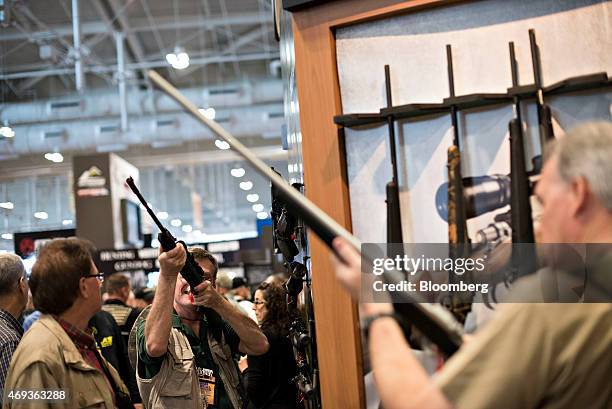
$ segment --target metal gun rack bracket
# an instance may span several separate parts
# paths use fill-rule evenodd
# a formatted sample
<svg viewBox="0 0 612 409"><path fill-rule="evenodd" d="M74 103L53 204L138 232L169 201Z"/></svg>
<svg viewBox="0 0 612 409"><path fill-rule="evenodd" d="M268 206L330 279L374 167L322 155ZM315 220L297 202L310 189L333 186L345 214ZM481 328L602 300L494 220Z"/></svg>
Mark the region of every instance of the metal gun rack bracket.
<svg viewBox="0 0 612 409"><path fill-rule="evenodd" d="M347 128L351 128L369 125L381 125L386 122L388 117L392 116L394 120L411 119L419 120L434 115L447 114L453 106L459 110L473 109L491 107L503 104L511 104L515 95L524 100L537 99L537 88L536 83L514 87L509 87L506 93L476 93L445 98L442 103L413 103L386 108L381 108L378 113L358 113L334 116L334 123ZM608 88L612 86L612 81L605 72L597 73L571 77L544 87L543 92L544 97L570 94L576 92Z"/></svg>

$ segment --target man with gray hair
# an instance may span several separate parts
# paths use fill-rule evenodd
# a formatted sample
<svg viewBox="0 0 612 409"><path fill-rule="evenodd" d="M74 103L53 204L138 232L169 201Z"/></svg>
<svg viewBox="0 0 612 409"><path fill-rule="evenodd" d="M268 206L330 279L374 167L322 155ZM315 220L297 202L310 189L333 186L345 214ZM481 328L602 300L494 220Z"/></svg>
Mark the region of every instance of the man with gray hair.
<svg viewBox="0 0 612 409"><path fill-rule="evenodd" d="M612 122L582 124L552 145L535 192L542 206L538 237L538 243L583 243L596 248L595 256L586 262L589 284L598 283L598 303L531 303L503 305L494 319L451 357L433 379L429 377L411 352L389 304L361 304L362 318L366 318L372 369L384 408L460 408L480 409L496 407L523 409L538 408L560 409L580 407L608 409L612 400L612 359L612 307L611 300L612 234ZM343 239L335 238L333 245L342 260L334 258L338 278L357 300L359 295L361 279L359 254ZM516 288L534 288L535 276L527 276L517 282ZM589 302L586 292L582 295Z"/></svg>
<svg viewBox="0 0 612 409"><path fill-rule="evenodd" d="M23 334L23 330L19 320L27 304L29 290L24 266L21 260L17 255L11 254L2 254L0 257L0 404L2 403L2 399L5 381L9 368L11 358L20 341Z"/></svg>

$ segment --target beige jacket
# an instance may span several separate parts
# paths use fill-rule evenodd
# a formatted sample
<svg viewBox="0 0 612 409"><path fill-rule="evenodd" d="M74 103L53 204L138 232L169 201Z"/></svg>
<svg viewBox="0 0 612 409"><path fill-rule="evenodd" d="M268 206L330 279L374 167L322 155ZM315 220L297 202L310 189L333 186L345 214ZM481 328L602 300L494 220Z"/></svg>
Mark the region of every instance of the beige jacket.
<svg viewBox="0 0 612 409"><path fill-rule="evenodd" d="M52 316L43 314L39 320L26 332L12 358L8 375L5 384L5 398L3 402L3 409L22 408L43 408L64 409L87 408L114 408L112 392L102 372L86 362L68 335ZM25 401L7 400L6 395L10 390L40 390L43 389L56 389L65 391L68 397L64 400L55 402L46 402L38 400ZM129 392L113 367L104 360L117 386L127 393Z"/></svg>

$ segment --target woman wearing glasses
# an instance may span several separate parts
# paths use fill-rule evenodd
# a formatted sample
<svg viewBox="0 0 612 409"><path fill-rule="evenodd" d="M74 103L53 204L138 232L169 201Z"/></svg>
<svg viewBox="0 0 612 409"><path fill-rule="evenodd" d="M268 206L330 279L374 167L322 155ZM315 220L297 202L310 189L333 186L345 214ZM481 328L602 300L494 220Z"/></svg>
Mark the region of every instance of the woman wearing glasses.
<svg viewBox="0 0 612 409"><path fill-rule="evenodd" d="M292 380L296 373L296 366L290 341L288 337L291 319L287 310L286 297L286 290L281 286L265 282L260 285L255 293L253 307L259 324L263 332L267 336L270 348L266 354L259 356L248 356L248 368L243 372L249 401L249 408L264 409L288 409L297 407L297 390Z"/></svg>

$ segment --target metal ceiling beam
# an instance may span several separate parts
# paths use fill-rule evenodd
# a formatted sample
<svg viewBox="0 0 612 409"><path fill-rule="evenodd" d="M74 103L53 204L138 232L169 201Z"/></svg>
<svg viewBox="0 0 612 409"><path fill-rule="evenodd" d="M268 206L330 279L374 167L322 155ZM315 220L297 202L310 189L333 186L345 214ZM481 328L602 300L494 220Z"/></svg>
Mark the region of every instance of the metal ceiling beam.
<svg viewBox="0 0 612 409"><path fill-rule="evenodd" d="M220 15L207 17L205 20L197 17L187 17L177 21L172 17L155 17L156 26L152 27L146 18L134 19L130 23L129 33L147 32L156 29L161 31L181 29L197 29L202 28L209 29L213 29L217 27L224 27L226 24L231 26L260 24L262 19L258 12L242 13L230 14L225 18ZM64 37L72 36L72 24L68 25L53 25L49 27L51 31L43 31L33 32L32 35L36 37L47 38L54 35ZM82 35L90 35L107 33L107 27L105 23L100 21L82 22ZM8 41L27 40L28 36L18 30L10 28L6 28L1 31L0 36L0 42Z"/></svg>
<svg viewBox="0 0 612 409"><path fill-rule="evenodd" d="M190 65L204 65L237 61L248 61L274 59L279 58L279 51L271 52L266 52L232 55L215 55L206 57L190 59ZM16 72L0 75L0 80L8 80L37 77L42 76L61 75L70 74L75 71L71 68L58 68L56 69L49 69L41 70ZM156 68L168 68L168 63L164 60L158 60L154 61L146 61L139 63L126 64L126 70L136 70ZM87 66L83 67L85 72L100 73L111 73L117 70L117 65L110 65L106 66Z"/></svg>

